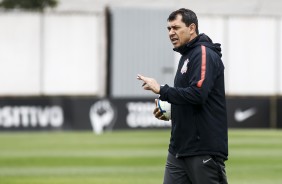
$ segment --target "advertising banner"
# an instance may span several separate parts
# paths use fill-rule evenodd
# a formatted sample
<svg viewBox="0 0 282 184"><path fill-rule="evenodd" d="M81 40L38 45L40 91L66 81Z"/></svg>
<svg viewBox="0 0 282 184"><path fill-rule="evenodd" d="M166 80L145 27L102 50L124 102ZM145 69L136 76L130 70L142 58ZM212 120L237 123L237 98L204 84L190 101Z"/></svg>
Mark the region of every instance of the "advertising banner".
<svg viewBox="0 0 282 184"><path fill-rule="evenodd" d="M280 97L279 99L278 97L277 104L277 114L276 112L277 116L277 128L282 128L282 97Z"/></svg>
<svg viewBox="0 0 282 184"><path fill-rule="evenodd" d="M228 126L231 128L269 128L270 126L270 97L228 97L227 100L227 108L228 122Z"/></svg>
<svg viewBox="0 0 282 184"><path fill-rule="evenodd" d="M170 121L163 121L156 119L153 115L153 110L155 107L154 99L104 99L89 97L28 97L24 98L8 98L0 99L0 130L7 130L11 131L18 130L92 130L98 134L103 132L104 130L109 131L116 129L137 129L160 128L165 128L170 127Z"/></svg>
<svg viewBox="0 0 282 184"><path fill-rule="evenodd" d="M15 98L4 98L0 99L0 131L37 130L89 130L99 134L105 131L132 129L165 129L171 127L171 121L162 121L155 118L153 112L155 105L154 98L125 98L113 99L89 97L19 97ZM227 97L227 111L229 128L270 128L270 97ZM282 111L282 101L280 98L278 105L278 110ZM281 113L277 113L279 117L277 117L278 122L282 122ZM278 123L278 127L282 127L282 123Z"/></svg>
<svg viewBox="0 0 282 184"><path fill-rule="evenodd" d="M64 114L64 110L62 104L63 99L51 98L5 98L0 100L0 130L10 130L8 131L17 130L39 130L62 129L64 125L65 119Z"/></svg>

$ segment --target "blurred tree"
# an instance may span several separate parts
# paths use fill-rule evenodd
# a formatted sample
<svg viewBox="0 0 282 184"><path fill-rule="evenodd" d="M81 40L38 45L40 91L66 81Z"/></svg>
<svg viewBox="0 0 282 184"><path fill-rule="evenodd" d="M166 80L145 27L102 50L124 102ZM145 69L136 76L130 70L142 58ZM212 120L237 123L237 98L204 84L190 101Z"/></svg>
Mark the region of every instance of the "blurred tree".
<svg viewBox="0 0 282 184"><path fill-rule="evenodd" d="M58 2L57 0L4 0L0 1L0 7L4 8L5 9L22 9L29 10L44 11L45 8L50 7L52 8L57 6Z"/></svg>

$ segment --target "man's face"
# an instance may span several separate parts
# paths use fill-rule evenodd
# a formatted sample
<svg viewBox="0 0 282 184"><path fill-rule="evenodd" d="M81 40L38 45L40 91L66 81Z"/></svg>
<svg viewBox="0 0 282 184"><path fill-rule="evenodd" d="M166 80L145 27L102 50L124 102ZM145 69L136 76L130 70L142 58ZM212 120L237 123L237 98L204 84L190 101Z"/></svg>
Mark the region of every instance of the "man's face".
<svg viewBox="0 0 282 184"><path fill-rule="evenodd" d="M177 15L176 19L172 21L169 21L168 24L169 37L174 47L175 48L179 47L189 42L191 38L191 31L190 26L187 27L183 21L182 23L182 15Z"/></svg>

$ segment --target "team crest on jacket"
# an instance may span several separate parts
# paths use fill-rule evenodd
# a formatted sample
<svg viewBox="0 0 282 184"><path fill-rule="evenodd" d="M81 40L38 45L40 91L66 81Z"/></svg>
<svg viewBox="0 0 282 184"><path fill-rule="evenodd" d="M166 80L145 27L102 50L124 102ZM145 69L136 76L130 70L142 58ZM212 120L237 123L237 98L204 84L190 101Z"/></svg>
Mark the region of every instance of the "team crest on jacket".
<svg viewBox="0 0 282 184"><path fill-rule="evenodd" d="M188 69L188 65L187 65L189 61L189 59L186 59L184 62L183 67L182 65L181 72L182 74L186 73Z"/></svg>

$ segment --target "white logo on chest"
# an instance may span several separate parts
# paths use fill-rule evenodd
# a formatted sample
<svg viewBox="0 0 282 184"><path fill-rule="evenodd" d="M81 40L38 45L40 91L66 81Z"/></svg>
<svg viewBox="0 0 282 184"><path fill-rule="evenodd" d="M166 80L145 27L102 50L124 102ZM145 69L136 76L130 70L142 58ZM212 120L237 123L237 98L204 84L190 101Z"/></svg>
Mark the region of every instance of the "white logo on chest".
<svg viewBox="0 0 282 184"><path fill-rule="evenodd" d="M188 65L189 59L186 59L184 62L184 63L181 69L181 73L183 74L187 72L188 68L187 63Z"/></svg>

